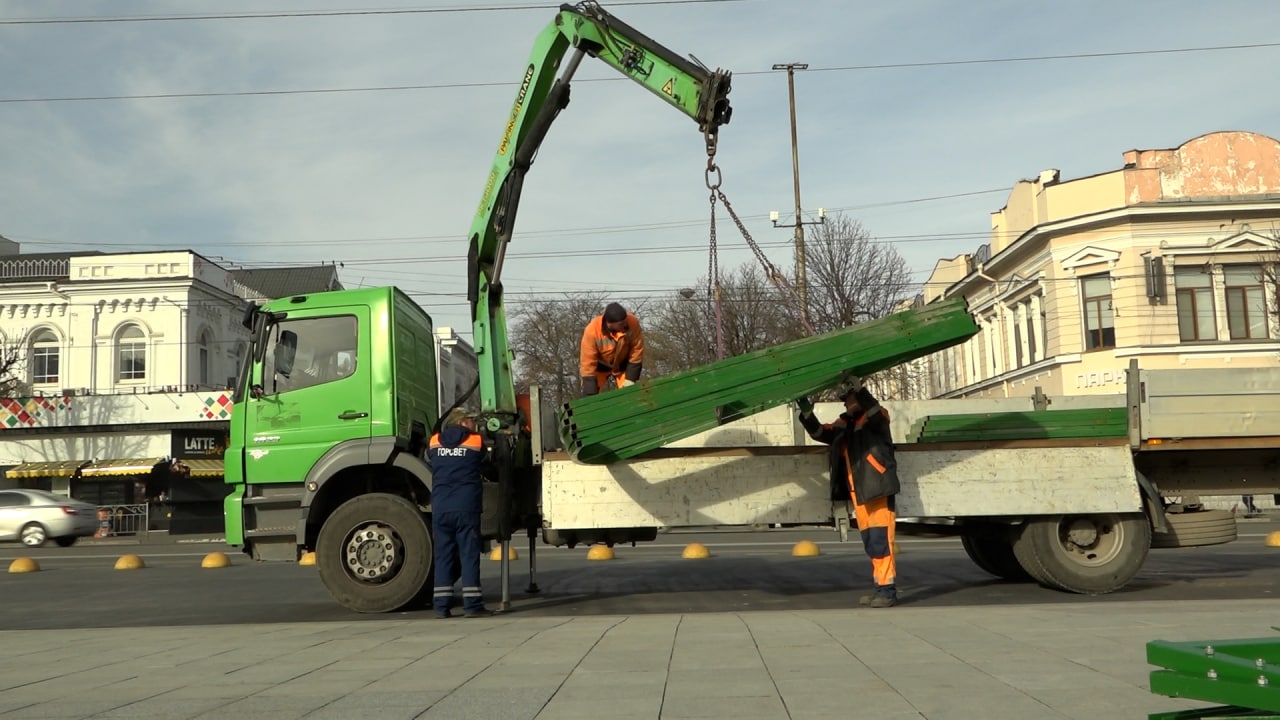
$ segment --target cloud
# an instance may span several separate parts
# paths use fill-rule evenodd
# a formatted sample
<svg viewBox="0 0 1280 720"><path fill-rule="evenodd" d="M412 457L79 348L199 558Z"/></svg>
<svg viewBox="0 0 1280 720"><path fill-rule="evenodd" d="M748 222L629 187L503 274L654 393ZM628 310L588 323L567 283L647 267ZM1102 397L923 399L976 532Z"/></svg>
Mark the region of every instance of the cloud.
<svg viewBox="0 0 1280 720"><path fill-rule="evenodd" d="M0 104L0 137L7 163L0 181L0 231L33 251L99 244L104 248L184 247L241 263L342 261L348 284L397 283L416 291L440 322L466 327L464 241L534 37L554 16L544 10L319 18L5 27L0 61L23 70L0 94L7 98L451 85L446 89L227 97ZM846 207L874 236L912 236L898 247L917 270L977 246L1006 193L923 203L893 202L1003 187L1053 166L1070 178L1116 169L1127 148L1173 147L1201 133L1230 128L1280 135L1276 98L1256 83L1277 56L1277 49L874 70L823 70L869 65L1271 42L1258 19L1273 11L1269 0L1210 5L1192 1L1034 5L1010 2L967 4L922 0L868 6L832 0L751 0L739 3L620 7L624 20L672 49L734 72L734 119L721 133L722 188L777 265L790 265L789 228L773 228L765 218L771 209L788 215L794 203L787 76L767 71L774 62L808 62L812 70L796 74L798 145L804 210ZM703 141L692 121L589 59L526 184L512 254L560 253L548 258L512 258L507 267L508 293L568 290L667 292L705 275L708 207ZM718 230L722 268L753 259L722 206ZM41 5L46 14L119 15L118 3ZM259 4L185 5L181 12L264 10ZM130 14L178 12L171 3L130 3ZM697 250L632 256L613 251L673 246ZM0 1L0 17L30 14L29 5Z"/></svg>

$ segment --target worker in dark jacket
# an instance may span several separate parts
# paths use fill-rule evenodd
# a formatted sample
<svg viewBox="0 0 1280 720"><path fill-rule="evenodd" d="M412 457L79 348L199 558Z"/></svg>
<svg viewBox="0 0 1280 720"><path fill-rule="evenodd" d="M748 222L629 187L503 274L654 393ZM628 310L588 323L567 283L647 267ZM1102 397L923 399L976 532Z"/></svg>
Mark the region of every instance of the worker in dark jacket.
<svg viewBox="0 0 1280 720"><path fill-rule="evenodd" d="M626 387L638 382L641 375L644 351L644 339L638 318L615 302L607 305L604 312L587 323L583 333L580 348L580 371L582 395L588 396L612 389Z"/></svg>
<svg viewBox="0 0 1280 720"><path fill-rule="evenodd" d="M479 571L481 548L480 522L482 509L482 466L486 453L482 437L475 432L475 421L459 408L449 414L441 430L430 438L427 453L427 461L432 471L432 492L431 497L435 563L433 605L436 617L448 619L453 601L453 584L460 571L454 563L460 564L464 617L488 617L495 614L484 606Z"/></svg>
<svg viewBox="0 0 1280 720"><path fill-rule="evenodd" d="M797 401L801 411L800 419L811 438L831 446L830 461L833 500L851 499L856 520L866 552L871 559L875 592L861 597L860 604L878 608L897 605L895 547L895 499L900 487L888 413L865 388L858 387L844 392L845 412L833 423L823 424L813 415L813 404L806 399Z"/></svg>

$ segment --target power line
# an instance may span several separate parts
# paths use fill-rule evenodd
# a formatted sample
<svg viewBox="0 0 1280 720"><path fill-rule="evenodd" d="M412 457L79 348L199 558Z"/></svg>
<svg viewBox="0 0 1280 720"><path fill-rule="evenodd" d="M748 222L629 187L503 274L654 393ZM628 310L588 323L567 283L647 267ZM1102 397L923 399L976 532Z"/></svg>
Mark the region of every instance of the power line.
<svg viewBox="0 0 1280 720"><path fill-rule="evenodd" d="M474 82L333 88L292 89L245 91L185 92L118 95L55 96L19 98L0 98L0 104L135 100L295 95L410 91L492 87L516 87L520 83L507 81L491 82ZM872 64L825 67L810 67L809 72L844 72L993 64L1036 62L1210 52L1276 48L1280 43L1252 43L1242 44L1122 51L1054 54L1050 55ZM735 72L736 77L774 74L781 71L764 70ZM578 79L574 82L616 82L630 79L623 77ZM740 0L683 0L687 2L731 2Z"/></svg>
<svg viewBox="0 0 1280 720"><path fill-rule="evenodd" d="M1033 62L1156 55L1270 48L1280 47L1280 43L1251 43L1241 44L1142 50L1075 53L983 59L890 63L842 66L823 68L810 68L808 72L857 71L988 64Z"/></svg>
<svg viewBox="0 0 1280 720"><path fill-rule="evenodd" d="M465 243L465 236L461 234L373 237L315 240L220 242L218 247L262 247L281 246L294 247L327 245L425 243ZM706 224L706 218L621 225L531 230L519 230L516 238L523 239L545 236L564 237L650 231L702 226ZM826 208L831 212L843 212L915 204L1010 191L1009 187L997 188L900 200L883 201L858 205ZM141 245L130 243L78 242L7 234L8 238L32 245L55 246L78 246L172 249L170 245ZM764 220L767 213L740 215L743 220ZM918 236L896 236L904 238Z"/></svg>
<svg viewBox="0 0 1280 720"><path fill-rule="evenodd" d="M190 21L267 19L321 17L379 16L398 15L472 13L534 10L543 11L548 9L548 5L493 5L491 6L443 8L400 8L369 10L297 11L277 11L250 13L184 14L136 16L108 16L69 18L35 18L0 20L0 25L50 25ZM619 0L610 2L610 7L701 4L714 3L734 3L746 0Z"/></svg>

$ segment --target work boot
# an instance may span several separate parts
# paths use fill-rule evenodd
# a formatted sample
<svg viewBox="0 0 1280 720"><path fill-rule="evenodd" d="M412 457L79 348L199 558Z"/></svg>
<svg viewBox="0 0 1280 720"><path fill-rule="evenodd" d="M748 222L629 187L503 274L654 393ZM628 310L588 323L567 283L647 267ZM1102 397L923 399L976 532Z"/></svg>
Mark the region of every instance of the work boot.
<svg viewBox="0 0 1280 720"><path fill-rule="evenodd" d="M866 594L859 597L859 605L865 607L888 607L896 604L897 600L896 586L892 585L878 586L875 592Z"/></svg>
<svg viewBox="0 0 1280 720"><path fill-rule="evenodd" d="M872 608L880 608L891 607L897 604L898 602L896 595L884 595L876 594L868 601L868 606Z"/></svg>
<svg viewBox="0 0 1280 720"><path fill-rule="evenodd" d="M434 617L438 619L447 619L452 617L451 611L445 610L443 611L434 611Z"/></svg>
<svg viewBox="0 0 1280 720"><path fill-rule="evenodd" d="M491 617L497 614L495 611L485 608L478 608L480 609L464 611L464 618L480 618Z"/></svg>

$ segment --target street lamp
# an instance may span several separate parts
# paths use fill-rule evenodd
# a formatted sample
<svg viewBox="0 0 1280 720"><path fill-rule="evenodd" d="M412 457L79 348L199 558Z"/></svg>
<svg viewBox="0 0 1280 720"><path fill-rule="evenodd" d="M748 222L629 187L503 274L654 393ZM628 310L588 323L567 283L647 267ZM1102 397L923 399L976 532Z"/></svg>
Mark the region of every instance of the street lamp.
<svg viewBox="0 0 1280 720"><path fill-rule="evenodd" d="M772 65L773 70L786 70L788 79L792 156L793 164L794 203L795 216L794 223L796 283L801 305L801 311L804 321L808 322L807 286L805 268L804 238L803 225L808 224L820 224L825 222L825 210L819 209L819 221L806 223L801 219L801 204L797 133L795 103L794 76L795 71L808 69L807 63L781 63ZM775 227L779 227L777 211L769 215Z"/></svg>

